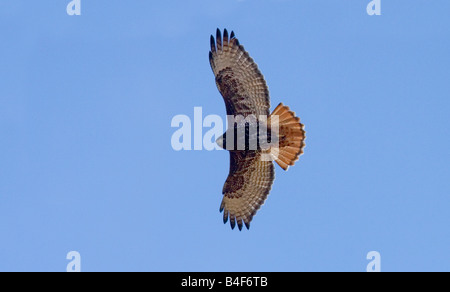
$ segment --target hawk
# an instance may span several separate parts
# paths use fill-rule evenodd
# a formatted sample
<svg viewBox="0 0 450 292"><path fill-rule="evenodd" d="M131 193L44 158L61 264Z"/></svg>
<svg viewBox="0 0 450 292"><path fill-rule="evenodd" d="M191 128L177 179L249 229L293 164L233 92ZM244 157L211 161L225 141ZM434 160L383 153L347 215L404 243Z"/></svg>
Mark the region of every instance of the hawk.
<svg viewBox="0 0 450 292"><path fill-rule="evenodd" d="M229 173L223 188L223 199L220 206L225 224L229 219L232 230L237 225L241 231L244 223L249 230L251 220L268 196L275 178L275 168L273 160L285 171L296 162L303 152L305 136L304 126L289 108L281 102L270 115L270 100L269 91L264 78L254 61L235 36L234 31L229 35L225 28L222 38L221 30L217 29L215 38L211 34L209 59L217 87L225 102L227 118L241 116L245 123L235 123L236 119L229 125L227 131L215 141L222 148L229 151L230 157L230 166ZM264 135L268 141L277 143L266 143L264 148L260 140ZM256 136L249 128L256 124ZM247 118L251 116L256 117L256 123ZM243 142L243 147L237 147L238 141ZM232 136L237 134L237 138L228 140ZM257 142L250 145L255 138Z"/></svg>

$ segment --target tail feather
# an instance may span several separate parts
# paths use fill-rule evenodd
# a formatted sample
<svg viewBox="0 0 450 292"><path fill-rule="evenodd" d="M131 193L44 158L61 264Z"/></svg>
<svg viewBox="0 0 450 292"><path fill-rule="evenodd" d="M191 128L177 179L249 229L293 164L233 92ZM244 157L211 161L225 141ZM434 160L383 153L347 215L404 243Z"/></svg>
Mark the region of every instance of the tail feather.
<svg viewBox="0 0 450 292"><path fill-rule="evenodd" d="M278 141L279 143L277 147L272 147L271 152L272 156L279 166L285 170L290 166L294 165L303 151L305 145L304 141L306 137L304 129L304 125L300 123L300 118L296 117L294 112L290 111L289 107L280 103L273 111L270 117L278 116L279 137Z"/></svg>

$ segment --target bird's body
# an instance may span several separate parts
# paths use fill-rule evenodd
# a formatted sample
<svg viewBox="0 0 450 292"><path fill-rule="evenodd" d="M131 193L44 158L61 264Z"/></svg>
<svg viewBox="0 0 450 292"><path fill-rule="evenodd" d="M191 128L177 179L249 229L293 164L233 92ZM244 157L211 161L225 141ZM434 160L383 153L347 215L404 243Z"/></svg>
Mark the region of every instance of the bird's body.
<svg viewBox="0 0 450 292"><path fill-rule="evenodd" d="M218 139L218 145L230 152L230 169L228 177L223 188L223 198L220 208L224 213L224 224L229 218L232 229L237 224L241 231L243 224L248 228L253 217L266 199L269 193L275 177L273 159L285 170L296 161L303 152L305 133L298 117L286 106L280 103L270 115L270 100L268 88L264 79L256 64L236 38L233 31L228 37L228 31L224 30L223 38L218 28L215 39L211 35L209 58L217 86L224 99L228 117L233 118L226 133ZM234 138L229 140L230 136Z"/></svg>

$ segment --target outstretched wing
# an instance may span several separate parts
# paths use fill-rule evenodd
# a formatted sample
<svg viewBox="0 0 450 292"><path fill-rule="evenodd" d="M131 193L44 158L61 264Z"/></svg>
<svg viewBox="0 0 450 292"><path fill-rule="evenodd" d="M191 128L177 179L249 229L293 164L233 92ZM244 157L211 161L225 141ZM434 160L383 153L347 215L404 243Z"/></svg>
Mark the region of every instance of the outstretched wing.
<svg viewBox="0 0 450 292"><path fill-rule="evenodd" d="M246 116L252 114L259 118L260 115L270 115L270 102L269 91L263 76L259 70L256 64L238 41L233 31L229 37L226 29L224 30L223 39L218 28L216 34L216 40L211 34L211 50L209 53L210 64L215 76L216 84L220 92L224 99L227 112L227 115L241 115Z"/></svg>
<svg viewBox="0 0 450 292"><path fill-rule="evenodd" d="M230 172L223 188L223 199L219 210L224 212L223 219L225 224L229 217L231 228L234 229L236 222L241 231L243 222L248 229L253 217L266 199L270 191L273 182L275 178L275 173L273 161L261 161L262 151L238 151L236 152L230 151Z"/></svg>

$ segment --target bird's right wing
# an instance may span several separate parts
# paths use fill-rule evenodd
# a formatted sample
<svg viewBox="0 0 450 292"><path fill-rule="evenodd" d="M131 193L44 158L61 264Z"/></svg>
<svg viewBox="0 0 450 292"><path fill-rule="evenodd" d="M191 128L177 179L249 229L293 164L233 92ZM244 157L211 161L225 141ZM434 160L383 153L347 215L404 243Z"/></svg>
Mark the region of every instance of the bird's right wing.
<svg viewBox="0 0 450 292"><path fill-rule="evenodd" d="M209 56L211 67L215 76L216 84L220 92L224 99L227 111L227 115L239 115L246 116L252 114L259 118L260 115L270 115L270 100L268 88L263 76L254 61L249 55L232 32L229 38L226 28L224 31L223 38L218 28L216 34L216 40L211 34L211 49Z"/></svg>

